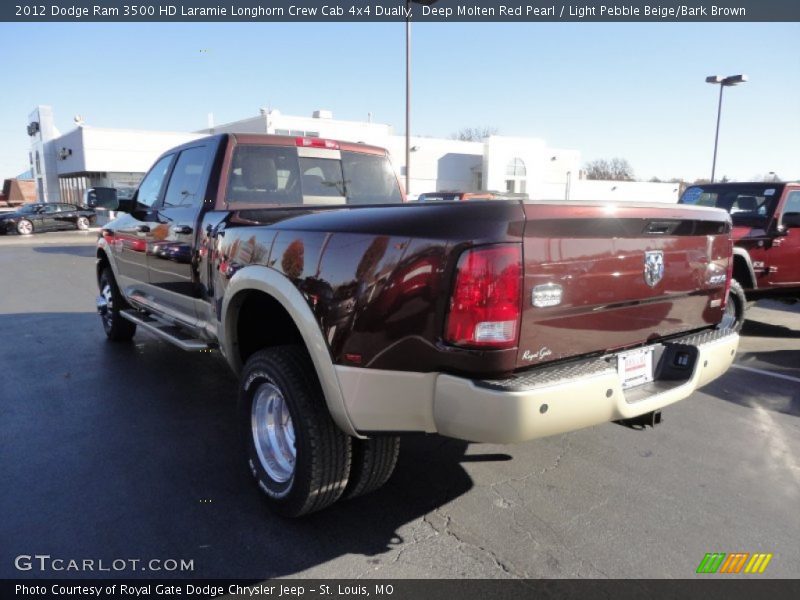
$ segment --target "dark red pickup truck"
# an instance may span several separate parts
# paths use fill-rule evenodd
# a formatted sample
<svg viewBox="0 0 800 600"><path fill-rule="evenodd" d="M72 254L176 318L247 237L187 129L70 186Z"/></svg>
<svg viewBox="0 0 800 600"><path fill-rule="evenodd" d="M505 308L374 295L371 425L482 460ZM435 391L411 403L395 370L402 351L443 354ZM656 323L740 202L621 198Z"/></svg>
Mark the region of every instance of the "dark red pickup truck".
<svg viewBox="0 0 800 600"><path fill-rule="evenodd" d="M385 149L313 138L220 134L170 150L156 162L131 200L119 201L110 189L94 192L93 205L127 212L104 227L97 247L98 309L108 338L129 340L138 326L187 350L219 349L240 377L241 424L250 468L275 511L294 517L376 489L388 479L396 463L400 432L431 432L476 442L518 442L615 420L642 418L657 422L660 408L684 398L729 369L739 335L718 325L723 316L731 265L730 216L719 209L669 205L618 205L501 200L407 205Z"/></svg>

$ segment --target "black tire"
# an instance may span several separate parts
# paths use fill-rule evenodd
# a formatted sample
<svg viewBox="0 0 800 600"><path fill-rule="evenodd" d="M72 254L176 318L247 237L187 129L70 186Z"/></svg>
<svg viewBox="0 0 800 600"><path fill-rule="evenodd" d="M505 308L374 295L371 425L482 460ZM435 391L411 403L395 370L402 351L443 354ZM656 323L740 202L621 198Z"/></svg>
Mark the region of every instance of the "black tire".
<svg viewBox="0 0 800 600"><path fill-rule="evenodd" d="M400 438L395 436L382 436L368 439L352 439L353 451L349 482L344 495L348 499L358 497L372 492L383 486L392 475L398 459L400 444Z"/></svg>
<svg viewBox="0 0 800 600"><path fill-rule="evenodd" d="M16 230L19 235L31 235L34 231L34 227L32 222L27 219L22 219L17 222L16 226Z"/></svg>
<svg viewBox="0 0 800 600"><path fill-rule="evenodd" d="M305 350L297 346L282 346L265 349L255 353L247 361L241 374L239 398L241 427L245 443L248 465L259 486L264 493L270 509L278 515L293 518L326 508L338 500L346 489L351 463L351 438L338 428L331 418L313 365ZM269 407L278 397L282 415L284 406L289 410L291 436L282 437L285 445L275 442L276 436L268 436L264 432L283 428L266 429L264 415L273 414L263 409L265 402ZM294 440L289 444L294 450L294 457L284 463L273 457L287 450L286 440Z"/></svg>
<svg viewBox="0 0 800 600"><path fill-rule="evenodd" d="M75 225L77 230L83 231L87 231L90 227L90 222L89 218L81 216L76 219Z"/></svg>
<svg viewBox="0 0 800 600"><path fill-rule="evenodd" d="M98 298L98 310L104 330L109 340L116 342L128 341L132 339L137 329L135 324L123 318L119 313L128 306L121 294L114 278L112 270L109 266L104 266L99 279L100 294Z"/></svg>
<svg viewBox="0 0 800 600"><path fill-rule="evenodd" d="M741 330L745 321L748 304L744 291L738 281L733 280L729 291L723 318L719 325L719 329L730 329L737 332Z"/></svg>

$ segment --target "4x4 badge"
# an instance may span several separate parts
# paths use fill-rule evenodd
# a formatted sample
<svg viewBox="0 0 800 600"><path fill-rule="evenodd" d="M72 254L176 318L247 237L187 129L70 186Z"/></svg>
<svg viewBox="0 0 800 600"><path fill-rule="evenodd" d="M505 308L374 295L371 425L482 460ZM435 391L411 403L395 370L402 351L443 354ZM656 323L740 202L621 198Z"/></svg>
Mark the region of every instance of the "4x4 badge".
<svg viewBox="0 0 800 600"><path fill-rule="evenodd" d="M663 277L664 273L664 259L662 251L645 251L644 268L644 279L648 286L653 287L659 283Z"/></svg>

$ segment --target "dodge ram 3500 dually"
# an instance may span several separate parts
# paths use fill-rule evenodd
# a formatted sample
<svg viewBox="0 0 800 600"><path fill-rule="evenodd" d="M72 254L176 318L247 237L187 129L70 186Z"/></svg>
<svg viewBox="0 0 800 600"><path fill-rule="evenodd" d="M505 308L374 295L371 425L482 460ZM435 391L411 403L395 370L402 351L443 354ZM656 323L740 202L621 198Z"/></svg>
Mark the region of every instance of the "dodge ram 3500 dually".
<svg viewBox="0 0 800 600"><path fill-rule="evenodd" d="M379 488L393 472L402 432L429 432L475 442L514 443L616 420L639 419L657 423L661 408L684 398L728 370L737 348L738 334L720 327L731 277L730 216L715 208L668 205L536 202L521 199L407 204L385 149L317 138L226 134L199 139L164 153L150 170L131 199L119 200L111 189L94 189L89 200L97 207L124 211L101 230L97 248L98 311L108 339L128 341L139 327L192 352L218 348L240 378L240 418L248 465L275 512L294 517Z"/></svg>

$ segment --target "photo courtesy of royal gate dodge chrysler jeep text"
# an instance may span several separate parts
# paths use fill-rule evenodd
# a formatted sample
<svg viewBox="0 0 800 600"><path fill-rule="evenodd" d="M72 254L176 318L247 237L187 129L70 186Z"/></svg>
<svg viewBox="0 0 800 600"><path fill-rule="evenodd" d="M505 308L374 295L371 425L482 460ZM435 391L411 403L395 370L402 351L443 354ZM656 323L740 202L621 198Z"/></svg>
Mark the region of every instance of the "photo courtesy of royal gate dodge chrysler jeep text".
<svg viewBox="0 0 800 600"><path fill-rule="evenodd" d="M738 345L737 332L721 325L731 278L731 220L727 212L708 206L534 202L517 199L407 203L385 150L365 145L312 138L259 135L216 135L170 150L156 161L131 200L118 200L112 189L94 189L89 198L94 207L125 211L102 229L97 248L98 311L110 340L130 340L138 326L187 350L219 349L240 377L240 417L249 466L274 512L296 517L381 487L393 472L402 432L430 432L470 441L509 444L616 420L658 423L661 408L685 398L729 369Z"/></svg>

